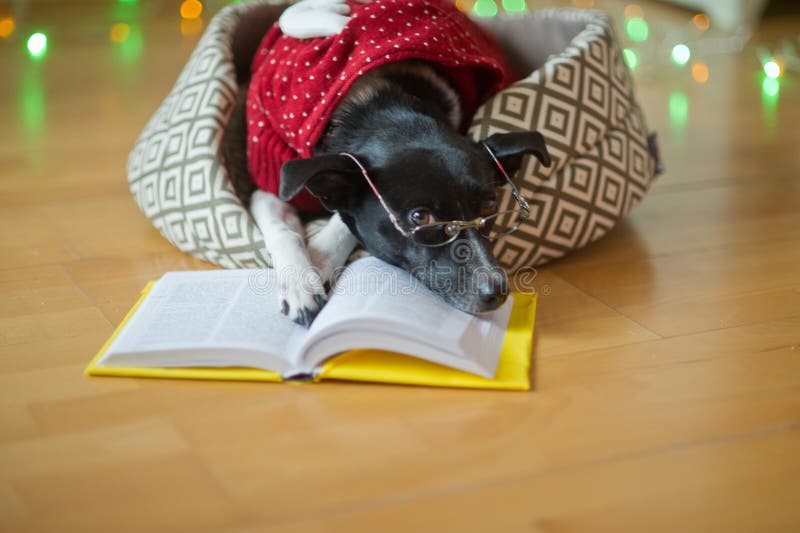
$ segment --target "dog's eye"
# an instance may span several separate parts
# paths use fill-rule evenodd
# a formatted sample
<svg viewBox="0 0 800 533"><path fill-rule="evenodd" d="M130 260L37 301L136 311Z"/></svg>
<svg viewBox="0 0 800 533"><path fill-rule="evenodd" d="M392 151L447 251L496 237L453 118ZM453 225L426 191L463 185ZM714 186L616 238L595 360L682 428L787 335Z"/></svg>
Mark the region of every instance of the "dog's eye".
<svg viewBox="0 0 800 533"><path fill-rule="evenodd" d="M497 212L498 208L498 203L496 198L488 198L481 201L480 206L480 210L481 216L488 216L493 214Z"/></svg>
<svg viewBox="0 0 800 533"><path fill-rule="evenodd" d="M434 222L434 218L429 210L422 208L418 208L413 210L409 213L409 218L412 223L418 226L428 224Z"/></svg>

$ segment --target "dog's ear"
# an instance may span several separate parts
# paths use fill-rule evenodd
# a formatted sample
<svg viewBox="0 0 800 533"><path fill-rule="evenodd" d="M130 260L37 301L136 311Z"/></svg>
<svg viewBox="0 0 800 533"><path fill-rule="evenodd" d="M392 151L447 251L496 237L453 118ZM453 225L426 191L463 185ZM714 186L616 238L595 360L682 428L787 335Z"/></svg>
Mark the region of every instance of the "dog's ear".
<svg viewBox="0 0 800 533"><path fill-rule="evenodd" d="M280 199L287 201L296 195L305 187L330 210L338 210L344 206L348 198L353 198L356 187L360 185L358 179L359 172L353 161L346 156L333 154L289 161L283 164L281 168L281 180L279 194Z"/></svg>
<svg viewBox="0 0 800 533"><path fill-rule="evenodd" d="M523 156L527 154L533 155L546 167L550 167L552 162L543 137L540 132L513 132L515 133L494 134L484 140L484 141L512 179L521 166Z"/></svg>

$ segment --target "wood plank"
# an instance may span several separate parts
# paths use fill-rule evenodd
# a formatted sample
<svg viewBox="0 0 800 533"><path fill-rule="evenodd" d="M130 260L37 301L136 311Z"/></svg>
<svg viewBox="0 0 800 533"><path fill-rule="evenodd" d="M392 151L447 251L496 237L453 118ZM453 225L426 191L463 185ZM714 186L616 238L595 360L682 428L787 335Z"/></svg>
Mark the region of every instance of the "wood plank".
<svg viewBox="0 0 800 533"><path fill-rule="evenodd" d="M593 531L604 532L635 531L672 532L688 528L699 531L796 531L800 524L800 511L796 504L795 482L800 474L800 459L796 451L800 445L800 428L795 425L773 427L749 438L726 440L664 450L660 453L628 457L612 463L589 464L532 475L522 475L506 484L478 483L473 487L438 491L428 490L409 498L387 498L378 505L333 510L324 516L305 519L286 517L284 526L266 520L259 523L273 531L371 531L378 523L383 531L431 530L436 531Z"/></svg>
<svg viewBox="0 0 800 533"><path fill-rule="evenodd" d="M586 265L568 260L553 266L553 271L583 291L603 302L627 317L662 336L678 335L800 316L800 278L797 267L800 256L800 240L770 242L756 242L746 245L717 248L656 257Z"/></svg>

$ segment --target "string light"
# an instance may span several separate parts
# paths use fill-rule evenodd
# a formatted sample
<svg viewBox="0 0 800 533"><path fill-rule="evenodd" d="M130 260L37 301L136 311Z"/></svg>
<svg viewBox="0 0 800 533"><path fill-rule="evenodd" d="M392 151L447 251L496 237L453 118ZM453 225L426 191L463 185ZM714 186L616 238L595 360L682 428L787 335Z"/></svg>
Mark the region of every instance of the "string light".
<svg viewBox="0 0 800 533"><path fill-rule="evenodd" d="M525 0L502 0L502 4L503 8L506 12L515 13L524 12L527 8Z"/></svg>
<svg viewBox="0 0 800 533"><path fill-rule="evenodd" d="M131 31L130 26L126 23L115 23L111 28L109 34L110 40L115 43L121 43L128 39Z"/></svg>
<svg viewBox="0 0 800 533"><path fill-rule="evenodd" d="M654 32L662 41L649 46L638 44L653 39L644 9L638 3L629 3L624 6L624 34L629 39L628 46L622 50L623 60L631 70L638 70L638 76L645 75L651 70L648 65L670 61L679 66L691 64L689 71L693 80L702 85L707 83L710 78L710 67L703 61L695 61L695 56L705 60L709 55L739 53L750 38L747 28L719 36L699 38L697 32L707 32L710 27L710 19L705 13L696 13L691 18L688 30L675 30L664 37L660 26L654 26ZM143 48L143 40L141 31L135 21L140 7L140 0L115 0L114 19L127 21L113 24L108 33L110 41L118 45L116 49L124 56L126 62L138 60ZM800 61L794 41L784 41L781 49L773 50L759 47L759 58L763 72L762 91L764 95L777 95L780 89L779 78L784 77L784 70L791 72L800 70ZM461 11L483 17L495 17L501 7L506 12L522 12L527 10L526 0L455 0L455 7ZM195 35L203 29L202 15L205 5L199 0L184 0L180 3L181 33L185 36ZM46 33L36 32L29 36L26 42L27 52L35 60L43 58L48 53L48 39ZM16 22L12 17L0 17L0 38L9 38L16 29ZM687 108L686 97L682 92L670 96L670 114L681 115L676 110ZM578 7L594 7L596 0L572 0L572 4ZM682 37L686 42L675 42Z"/></svg>
<svg viewBox="0 0 800 533"><path fill-rule="evenodd" d="M709 70L706 64L701 62L693 63L691 70L692 76L695 81L700 84L705 84L708 80L710 75Z"/></svg>
<svg viewBox="0 0 800 533"><path fill-rule="evenodd" d="M682 66L688 63L691 57L691 51L689 47L683 43L679 43L672 48L671 57L674 62L679 65Z"/></svg>
<svg viewBox="0 0 800 533"><path fill-rule="evenodd" d="M694 25L698 30L702 31L706 31L710 28L710 23L709 19L706 15L702 13L698 13L693 17L692 21Z"/></svg>
<svg viewBox="0 0 800 533"><path fill-rule="evenodd" d="M643 42L647 40L649 33L649 25L643 18L637 17L632 17L626 21L625 26L626 31L630 39L635 42Z"/></svg>
<svg viewBox="0 0 800 533"><path fill-rule="evenodd" d="M622 52L624 60L630 69L633 70L638 66L638 57L637 53L633 50L629 48L625 48Z"/></svg>
<svg viewBox="0 0 800 533"><path fill-rule="evenodd" d="M6 38L10 37L13 33L15 28L15 22L13 18L9 17L2 17L0 20L0 38Z"/></svg>
<svg viewBox="0 0 800 533"><path fill-rule="evenodd" d="M456 0L455 5L458 10L464 13L469 13L475 3L468 0Z"/></svg>
<svg viewBox="0 0 800 533"><path fill-rule="evenodd" d="M772 59L764 63L763 68L765 74L767 78L776 79L780 76L782 70L780 64L773 59Z"/></svg>
<svg viewBox="0 0 800 533"><path fill-rule="evenodd" d="M624 11L624 15L626 19L635 18L639 18L644 19L644 11L640 5L634 4L630 4L625 7Z"/></svg>
<svg viewBox="0 0 800 533"><path fill-rule="evenodd" d="M477 0L473 7L473 13L478 16L483 17L493 17L497 15L498 10L497 6L493 0Z"/></svg>
<svg viewBox="0 0 800 533"><path fill-rule="evenodd" d="M183 19L189 19L189 20L198 18L202 14L203 8L202 3L198 0L184 0L180 7L180 14Z"/></svg>
<svg viewBox="0 0 800 533"><path fill-rule="evenodd" d="M46 55L48 44L47 36L41 32L36 32L29 36L26 45L28 51L32 58L37 59L41 59Z"/></svg>

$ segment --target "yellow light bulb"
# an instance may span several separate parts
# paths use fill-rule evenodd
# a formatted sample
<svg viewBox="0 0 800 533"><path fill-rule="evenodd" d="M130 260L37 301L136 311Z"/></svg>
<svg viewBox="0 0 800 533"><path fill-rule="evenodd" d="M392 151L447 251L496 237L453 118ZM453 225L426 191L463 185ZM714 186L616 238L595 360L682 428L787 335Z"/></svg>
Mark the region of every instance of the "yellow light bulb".
<svg viewBox="0 0 800 533"><path fill-rule="evenodd" d="M644 11L640 5L634 4L630 4L625 7L624 11L624 15L626 19L633 18L644 18Z"/></svg>
<svg viewBox="0 0 800 533"><path fill-rule="evenodd" d="M109 34L111 41L115 43L121 43L125 41L130 35L130 26L125 23L115 23L111 28Z"/></svg>
<svg viewBox="0 0 800 533"><path fill-rule="evenodd" d="M13 18L9 17L0 18L0 38L9 38L14 31L15 27L15 22Z"/></svg>
<svg viewBox="0 0 800 533"><path fill-rule="evenodd" d="M710 25L709 19L706 15L702 13L698 13L693 17L692 21L696 28L701 31L705 31L709 29Z"/></svg>
<svg viewBox="0 0 800 533"><path fill-rule="evenodd" d="M198 18L202 14L203 8L202 3L198 0L184 0L180 7L180 13L182 18L191 20Z"/></svg>

